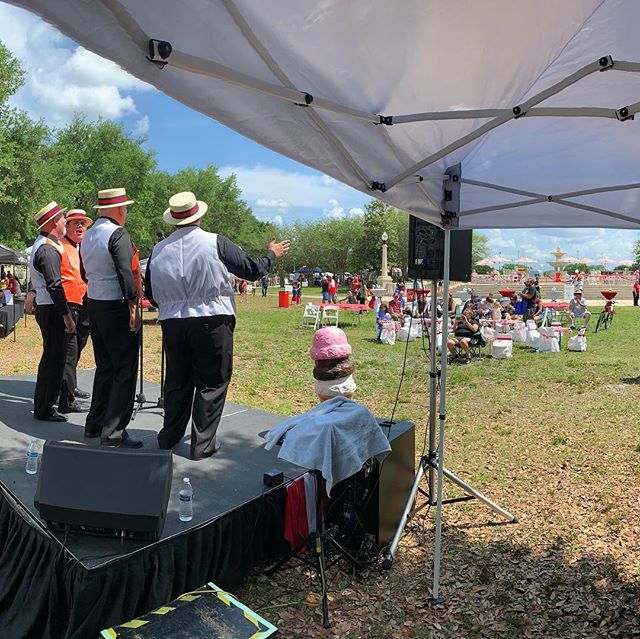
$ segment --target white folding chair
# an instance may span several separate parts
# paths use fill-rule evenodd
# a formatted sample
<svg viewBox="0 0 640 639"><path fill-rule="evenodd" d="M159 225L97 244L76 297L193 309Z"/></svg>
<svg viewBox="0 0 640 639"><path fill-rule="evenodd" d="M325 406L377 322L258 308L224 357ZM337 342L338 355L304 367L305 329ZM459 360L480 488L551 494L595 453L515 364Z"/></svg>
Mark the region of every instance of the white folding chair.
<svg viewBox="0 0 640 639"><path fill-rule="evenodd" d="M324 306L322 312L322 326L328 326L333 322L337 328L339 325L339 311L338 307L334 306Z"/></svg>
<svg viewBox="0 0 640 639"><path fill-rule="evenodd" d="M307 303L305 307L300 326L302 328L312 328L315 330L318 326L319 321L320 319L319 306L313 305L315 304Z"/></svg>

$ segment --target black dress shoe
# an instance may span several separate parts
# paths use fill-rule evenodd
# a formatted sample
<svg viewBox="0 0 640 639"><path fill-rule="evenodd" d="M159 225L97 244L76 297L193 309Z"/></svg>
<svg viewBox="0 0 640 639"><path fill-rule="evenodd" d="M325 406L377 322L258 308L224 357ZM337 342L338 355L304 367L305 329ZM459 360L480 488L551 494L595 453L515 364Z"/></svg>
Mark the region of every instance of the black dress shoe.
<svg viewBox="0 0 640 639"><path fill-rule="evenodd" d="M130 437L126 431L122 431L121 436L116 438L101 438L101 445L115 447L136 449L141 448L143 444L142 440L136 440Z"/></svg>
<svg viewBox="0 0 640 639"><path fill-rule="evenodd" d="M91 397L91 394L76 387L75 389L74 387L73 393L76 398L87 399Z"/></svg>
<svg viewBox="0 0 640 639"><path fill-rule="evenodd" d="M221 443L216 439L214 443L214 448L210 453L204 454L199 458L193 458L196 459L203 459L208 458L219 452L219 451L221 447Z"/></svg>
<svg viewBox="0 0 640 639"><path fill-rule="evenodd" d="M67 406L58 406L58 412L63 414L74 413L85 413L89 411L90 408L75 401Z"/></svg>
<svg viewBox="0 0 640 639"><path fill-rule="evenodd" d="M66 416L62 414L55 409L52 409L48 415L42 416L36 416L34 413L34 418L40 421L59 422L64 422L68 421Z"/></svg>

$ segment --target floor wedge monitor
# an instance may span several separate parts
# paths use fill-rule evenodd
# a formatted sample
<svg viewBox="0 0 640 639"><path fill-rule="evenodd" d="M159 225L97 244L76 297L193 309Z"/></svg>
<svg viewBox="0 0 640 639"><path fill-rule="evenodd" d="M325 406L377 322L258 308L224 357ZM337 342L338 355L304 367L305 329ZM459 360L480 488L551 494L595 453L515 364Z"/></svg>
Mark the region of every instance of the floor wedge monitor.
<svg viewBox="0 0 640 639"><path fill-rule="evenodd" d="M164 526L172 480L172 457L170 451L156 450L133 450L87 446L71 443L47 441L44 446L35 499L35 505L42 519L53 529L81 533L153 540L159 539Z"/></svg>

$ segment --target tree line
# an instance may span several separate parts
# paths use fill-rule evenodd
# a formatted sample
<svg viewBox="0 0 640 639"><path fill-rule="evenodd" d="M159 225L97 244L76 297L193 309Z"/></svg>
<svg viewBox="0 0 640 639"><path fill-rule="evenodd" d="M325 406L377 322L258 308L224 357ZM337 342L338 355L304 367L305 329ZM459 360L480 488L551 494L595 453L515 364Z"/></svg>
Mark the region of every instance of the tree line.
<svg viewBox="0 0 640 639"><path fill-rule="evenodd" d="M405 274L408 262L409 215L375 199L368 204L362 217L302 222L281 226L258 220L242 196L234 174L222 179L215 166L185 169L172 174L158 169L154 152L143 147L146 138L128 134L122 124L107 120L88 122L79 114L70 124L54 130L42 121L34 121L25 112L9 106L9 99L24 83L24 70L0 42L0 242L20 250L32 244L37 232L33 215L51 199L68 208L82 208L92 215L98 189L124 186L135 204L129 208L127 227L142 256L149 256L159 232L167 233L169 229L161 220L171 194L181 191L192 191L209 205L209 213L203 218L202 227L206 230L224 234L250 254L263 254L271 236L291 238L293 244L289 255L278 263L277 269L281 275L304 266L334 273L376 271L380 268L381 235L388 233L388 265L400 267ZM488 254L485 237L474 233L474 259L480 259Z"/></svg>

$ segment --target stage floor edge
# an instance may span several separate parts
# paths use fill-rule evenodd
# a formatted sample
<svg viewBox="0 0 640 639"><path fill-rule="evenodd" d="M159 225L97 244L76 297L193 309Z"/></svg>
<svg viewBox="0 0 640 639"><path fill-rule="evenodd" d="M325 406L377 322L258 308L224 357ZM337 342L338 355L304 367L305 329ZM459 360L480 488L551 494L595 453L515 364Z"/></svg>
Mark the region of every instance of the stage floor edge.
<svg viewBox="0 0 640 639"><path fill-rule="evenodd" d="M261 433L280 423L285 417L230 403L226 405L219 432L222 449L210 459L194 462L188 459L188 434L173 454L174 476L166 523L161 539L153 543L77 535L54 535L45 529L32 502L38 477L25 474L25 452L32 438L80 442L91 447L99 444L82 436L86 414L72 414L69 422L60 424L34 421L31 410L35 377L0 378L0 482L3 488L0 497L0 574L6 575L3 593L11 593L11 602L0 600L0 626L14 639L29 637L76 639L97 636L100 630L144 613L212 580L228 589L238 584L256 564L278 557L287 550L282 529L286 484L305 470L277 459L277 451L265 451ZM143 439L146 447L158 447L154 437L162 423L162 411L155 406L160 388L145 381L144 392L149 402L127 429L132 435ZM194 519L186 525L178 520L178 490L184 476L189 476L194 487ZM284 471L285 485L267 490L262 483L263 471L274 468ZM91 389L92 370L79 374L79 386ZM20 537L20 549L7 544ZM61 578L66 586L59 588Z"/></svg>

